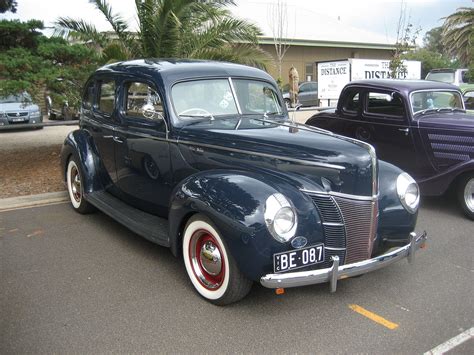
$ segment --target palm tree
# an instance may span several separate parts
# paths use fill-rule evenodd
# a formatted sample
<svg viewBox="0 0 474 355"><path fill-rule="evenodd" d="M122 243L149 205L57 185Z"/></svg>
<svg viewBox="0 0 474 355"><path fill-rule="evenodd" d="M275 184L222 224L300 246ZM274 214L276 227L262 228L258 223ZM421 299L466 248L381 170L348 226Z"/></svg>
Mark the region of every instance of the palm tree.
<svg viewBox="0 0 474 355"><path fill-rule="evenodd" d="M442 41L447 50L448 53L459 59L462 64L468 66L472 60L474 41L474 8L465 7L461 7L454 13L444 18L445 20L442 33Z"/></svg>
<svg viewBox="0 0 474 355"><path fill-rule="evenodd" d="M233 18L227 6L236 4L231 0L200 1L196 0L135 0L138 20L138 31L133 33L122 16L114 13L107 0L89 0L105 17L113 29L113 35L100 32L91 24L83 20L61 17L56 22L55 34L66 37L94 43L100 49L105 60L122 60L143 57L168 58L196 58L203 59L224 60L262 67L268 62L269 56L263 50L258 47L258 37L261 33L258 27L243 20Z"/></svg>

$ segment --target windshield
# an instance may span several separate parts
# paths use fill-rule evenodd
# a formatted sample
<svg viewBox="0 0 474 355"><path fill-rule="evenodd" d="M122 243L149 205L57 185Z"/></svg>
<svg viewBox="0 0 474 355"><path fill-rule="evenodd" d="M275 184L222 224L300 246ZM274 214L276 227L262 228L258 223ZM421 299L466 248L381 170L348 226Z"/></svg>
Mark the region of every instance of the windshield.
<svg viewBox="0 0 474 355"><path fill-rule="evenodd" d="M239 115L249 115L282 114L282 108L280 104L274 87L269 83L261 81L246 79L237 79L231 80L227 79L214 79L198 80L179 83L173 86L171 95L174 108L179 117L184 120L191 118L201 117L214 118L218 116Z"/></svg>
<svg viewBox="0 0 474 355"><path fill-rule="evenodd" d="M431 110L435 111L441 109L464 109L462 99L460 94L456 91L424 91L420 92L416 92L412 93L411 100L412 109L414 114L427 110Z"/></svg>
<svg viewBox="0 0 474 355"><path fill-rule="evenodd" d="M433 73L428 73L427 77L426 75L426 80L430 80L435 81L449 83L454 83L454 78L455 80L454 73L455 72L431 72Z"/></svg>
<svg viewBox="0 0 474 355"><path fill-rule="evenodd" d="M28 93L23 93L21 94L15 95L11 95L0 97L0 103L20 103L31 102L31 98Z"/></svg>

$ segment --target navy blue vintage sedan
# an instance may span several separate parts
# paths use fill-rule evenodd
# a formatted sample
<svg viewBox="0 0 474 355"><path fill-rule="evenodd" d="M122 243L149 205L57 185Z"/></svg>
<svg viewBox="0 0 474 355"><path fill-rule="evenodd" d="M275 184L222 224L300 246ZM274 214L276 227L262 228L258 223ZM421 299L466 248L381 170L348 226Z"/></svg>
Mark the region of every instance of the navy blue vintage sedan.
<svg viewBox="0 0 474 355"><path fill-rule="evenodd" d="M310 118L306 124L364 141L374 146L379 157L398 166L412 175L420 186L421 194L431 196L441 195L450 190L456 193L461 206L468 217L474 220L474 116L466 113L460 89L450 84L429 81L384 80L366 80L349 83L342 91L336 109L325 111Z"/></svg>
<svg viewBox="0 0 474 355"><path fill-rule="evenodd" d="M169 247L174 255L182 255L189 278L199 294L212 303L223 305L237 301L248 293L254 281L275 289L329 282L333 292L338 280L376 270L402 258L413 259L416 250L424 244L427 234L414 234L419 200L418 186L410 176L394 166L377 159L373 148L368 144L290 121L283 100L274 80L263 71L245 66L218 62L158 60L138 60L108 65L99 69L91 76L84 89L79 128L66 138L61 156L64 177L73 207L79 214L99 209L138 234L162 246Z"/></svg>

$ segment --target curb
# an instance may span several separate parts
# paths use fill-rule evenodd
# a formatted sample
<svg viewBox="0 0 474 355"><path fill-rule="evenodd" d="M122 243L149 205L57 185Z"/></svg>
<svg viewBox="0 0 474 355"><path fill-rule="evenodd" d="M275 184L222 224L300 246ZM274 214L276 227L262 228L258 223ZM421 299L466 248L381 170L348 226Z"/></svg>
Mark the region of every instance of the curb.
<svg viewBox="0 0 474 355"><path fill-rule="evenodd" d="M9 198L0 199L0 211L5 211L24 208L46 205L51 204L60 203L69 201L69 197L67 191L56 192L46 193L34 195L21 196Z"/></svg>

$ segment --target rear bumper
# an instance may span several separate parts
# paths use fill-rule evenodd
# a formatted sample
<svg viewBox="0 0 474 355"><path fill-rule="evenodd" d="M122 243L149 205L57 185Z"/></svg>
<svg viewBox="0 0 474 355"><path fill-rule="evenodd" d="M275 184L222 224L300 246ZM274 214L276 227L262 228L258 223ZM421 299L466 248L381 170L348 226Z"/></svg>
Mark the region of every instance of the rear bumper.
<svg viewBox="0 0 474 355"><path fill-rule="evenodd" d="M420 248L424 246L427 239L427 235L425 231L422 235L418 236L414 233L410 233L410 242L406 245L374 258L362 261L356 263L339 266L339 259L337 256L332 258L334 264L329 268L316 270L278 274L268 274L260 278L260 282L264 287L271 288L286 288L304 286L329 282L331 292L336 292L337 280L364 274L387 266L406 257L411 264L414 260L415 252Z"/></svg>

